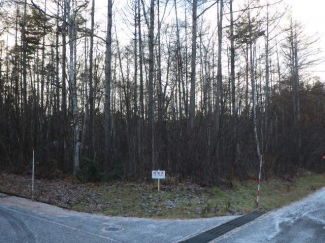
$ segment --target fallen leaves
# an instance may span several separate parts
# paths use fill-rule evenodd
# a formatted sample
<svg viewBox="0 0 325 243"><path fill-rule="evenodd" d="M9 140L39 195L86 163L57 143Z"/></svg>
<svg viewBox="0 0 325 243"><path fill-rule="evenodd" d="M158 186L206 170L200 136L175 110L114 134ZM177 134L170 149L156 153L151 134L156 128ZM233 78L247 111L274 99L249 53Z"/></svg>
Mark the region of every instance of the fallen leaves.
<svg viewBox="0 0 325 243"><path fill-rule="evenodd" d="M142 183L138 184L134 183L122 184L124 183L88 183L84 184L70 177L62 180L53 180L39 179L35 180L35 189L34 198L35 200L71 209L88 212L98 212L110 215L148 217L168 217L172 218L197 217L201 216L202 210L198 213L197 206L203 207L207 200L207 189L201 187L197 185L188 183L184 184L163 186L161 191L157 192L155 185ZM0 176L0 191L17 195L31 199L31 178L28 176L17 175L2 173Z"/></svg>

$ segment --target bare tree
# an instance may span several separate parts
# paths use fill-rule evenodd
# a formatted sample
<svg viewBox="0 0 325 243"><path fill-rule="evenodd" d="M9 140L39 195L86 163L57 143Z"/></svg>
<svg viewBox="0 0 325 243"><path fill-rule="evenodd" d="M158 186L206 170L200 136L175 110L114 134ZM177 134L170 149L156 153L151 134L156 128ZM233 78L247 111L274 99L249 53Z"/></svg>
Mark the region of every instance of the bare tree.
<svg viewBox="0 0 325 243"><path fill-rule="evenodd" d="M105 150L105 167L107 172L109 171L110 165L110 124L111 120L110 109L110 99L111 85L112 73L111 69L112 51L111 47L112 45L112 0L108 0L108 18L107 25L106 46L105 71Z"/></svg>
<svg viewBox="0 0 325 243"><path fill-rule="evenodd" d="M93 77L93 65L94 37L94 25L95 5L95 0L92 0L91 19L91 27L90 40L89 61L89 103L90 107L89 116L89 132L90 150L90 154L89 154L91 158L94 158L94 149L95 149L93 133L94 129L94 98Z"/></svg>
<svg viewBox="0 0 325 243"><path fill-rule="evenodd" d="M223 97L222 76L222 50L223 30L223 17L224 5L223 0L219 0L218 11L218 20L217 18L218 26L218 66L217 77L216 98L216 129L218 137L217 140L217 156L219 153L219 146L221 127L220 128L221 110L221 105Z"/></svg>
<svg viewBox="0 0 325 243"><path fill-rule="evenodd" d="M148 34L149 48L149 80L148 84L149 98L149 124L151 144L151 158L152 168L155 169L155 129L154 131L155 125L154 121L155 113L155 104L153 95L153 91L154 65L154 34L155 6L155 0L151 0L150 9L150 21Z"/></svg>
<svg viewBox="0 0 325 243"><path fill-rule="evenodd" d="M190 125L191 129L193 129L195 125L195 97L196 93L195 89L196 85L196 54L197 46L196 48L197 42L197 0L193 0L192 7L192 42L191 71L191 81L190 102L190 106L189 115Z"/></svg>
<svg viewBox="0 0 325 243"><path fill-rule="evenodd" d="M68 7L67 11L68 13L69 35L69 58L70 74L69 81L71 92L72 107L73 119L73 129L74 151L73 155L74 167L74 174L76 174L79 170L80 159L79 158L80 154L80 150L79 129L79 125L78 121L79 117L78 105L77 94L77 90L75 77L75 61L76 63L75 57L76 33L76 17L75 4L74 0L68 0Z"/></svg>

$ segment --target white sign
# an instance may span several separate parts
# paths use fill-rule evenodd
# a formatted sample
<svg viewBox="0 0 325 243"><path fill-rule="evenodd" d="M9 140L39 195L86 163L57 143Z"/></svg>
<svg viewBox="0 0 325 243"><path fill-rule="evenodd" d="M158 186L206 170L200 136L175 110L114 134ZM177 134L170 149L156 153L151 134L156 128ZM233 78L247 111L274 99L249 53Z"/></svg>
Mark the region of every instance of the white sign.
<svg viewBox="0 0 325 243"><path fill-rule="evenodd" d="M156 171L152 171L152 179L165 179L165 171L162 171L158 170Z"/></svg>

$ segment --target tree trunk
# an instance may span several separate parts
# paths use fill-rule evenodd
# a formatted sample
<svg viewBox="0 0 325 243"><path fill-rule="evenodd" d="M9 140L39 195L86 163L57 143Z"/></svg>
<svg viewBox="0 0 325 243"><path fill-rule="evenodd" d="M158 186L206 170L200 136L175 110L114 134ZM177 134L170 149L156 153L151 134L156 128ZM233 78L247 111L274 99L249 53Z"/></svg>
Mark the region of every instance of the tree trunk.
<svg viewBox="0 0 325 243"><path fill-rule="evenodd" d="M78 110L77 91L75 76L75 56L74 54L76 38L75 19L74 0L71 1L69 0L68 4L69 34L69 46L70 54L69 52L70 64L70 77L69 82L70 80L71 100L72 104L73 122L74 145L73 161L74 169L74 174L78 173L79 167L79 156L80 156L79 152L80 148L79 133L79 126L78 122L79 114Z"/></svg>
<svg viewBox="0 0 325 243"><path fill-rule="evenodd" d="M94 149L95 149L93 133L94 127L94 101L93 80L93 55L94 35L94 24L95 4L95 0L92 0L91 25L90 47L89 54L89 102L90 106L89 117L89 140L90 144L89 145L90 149L89 154L90 158L94 159Z"/></svg>
<svg viewBox="0 0 325 243"><path fill-rule="evenodd" d="M195 97L196 93L195 89L196 85L196 54L197 34L197 0L193 0L192 13L192 47L191 68L191 81L190 102L190 108L189 115L190 125L191 129L194 129L195 123Z"/></svg>
<svg viewBox="0 0 325 243"><path fill-rule="evenodd" d="M267 7L267 17L266 22L267 20L266 33L265 53L265 92L266 96L265 105L265 130L264 128L265 134L265 151L267 151L268 147L268 133L269 127L268 123L269 117L269 101L270 97L269 92L269 79L270 75L269 60L269 13L268 4Z"/></svg>
<svg viewBox="0 0 325 243"><path fill-rule="evenodd" d="M149 115L149 127L151 139L151 157L152 169L155 169L155 132L154 127L155 129L154 120L154 116L155 104L153 96L153 92L154 86L153 88L154 68L154 20L155 16L154 14L155 4L155 0L151 0L150 11L150 21L148 37L149 41L149 80L148 84L149 100L149 109L148 107Z"/></svg>
<svg viewBox="0 0 325 243"><path fill-rule="evenodd" d="M249 44L250 50L249 48L250 54L250 70L251 82L252 90L253 110L253 118L254 134L256 145L258 158L260 158L261 154L260 145L257 127L257 111L258 113L257 106L257 95L255 77L254 68L253 49L252 51L253 46L252 33L252 27L250 15L249 16L249 23L250 33Z"/></svg>
<svg viewBox="0 0 325 243"><path fill-rule="evenodd" d="M110 119L111 121L110 112L110 99L111 77L111 62L112 52L111 48L112 40L112 0L108 0L108 19L107 26L106 47L105 69L105 150L104 148L105 154L105 166L106 172L108 172L110 168Z"/></svg>
<svg viewBox="0 0 325 243"><path fill-rule="evenodd" d="M61 153L61 168L64 172L65 168L66 156L65 141L67 113L66 94L67 96L66 81L66 47L67 43L66 43L67 17L67 0L64 0L63 13L62 34L62 87L62 100L61 104L62 114L62 123L60 127L60 135L62 138L63 142L62 142L60 147Z"/></svg>
<svg viewBox="0 0 325 243"><path fill-rule="evenodd" d="M139 134L140 138L143 137L144 131L144 86L143 67L143 47L142 38L141 19L141 13L140 0L138 0L138 25L139 45L139 59L140 79L140 113ZM139 150L140 158L142 158L142 153L143 148L142 144L144 142L140 139L139 138Z"/></svg>
<svg viewBox="0 0 325 243"><path fill-rule="evenodd" d="M234 30L233 9L233 0L230 0L230 40L231 44L230 49L231 61L230 59L231 77L231 94L232 102L231 100L232 106L233 126L233 149L232 147L233 153L233 161L234 163L236 159L237 143L237 117L236 96L236 85L235 80L236 82L235 71L235 51L234 34Z"/></svg>
<svg viewBox="0 0 325 243"><path fill-rule="evenodd" d="M217 157L219 156L220 146L220 136L221 128L220 124L221 120L221 106L223 94L223 86L222 81L223 83L222 70L222 52L223 24L223 0L220 0L219 4L218 13L218 65L217 75L216 106L216 129L218 138L217 139Z"/></svg>

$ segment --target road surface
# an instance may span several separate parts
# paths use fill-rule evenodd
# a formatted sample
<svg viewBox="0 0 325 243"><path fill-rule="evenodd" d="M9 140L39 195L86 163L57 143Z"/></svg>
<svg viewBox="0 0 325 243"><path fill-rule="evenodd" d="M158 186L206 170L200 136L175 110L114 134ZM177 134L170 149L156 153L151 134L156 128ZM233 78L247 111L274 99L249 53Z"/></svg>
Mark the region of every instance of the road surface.
<svg viewBox="0 0 325 243"><path fill-rule="evenodd" d="M46 243L116 243L137 243L156 242L169 243L181 241L187 238L226 222L236 217L225 217L206 219L182 220L155 220L135 218L116 217L112 217L76 212L62 209L57 207L20 198L0 194L0 243L31 243L35 242Z"/></svg>
<svg viewBox="0 0 325 243"><path fill-rule="evenodd" d="M222 237L212 242L227 243L307 243L325 243L325 189L322 189L301 201L295 203L283 208L271 212L249 224L233 231L223 237Z"/></svg>
<svg viewBox="0 0 325 243"><path fill-rule="evenodd" d="M208 219L184 220L157 220L133 218L111 217L77 212L66 210L53 206L16 197L10 197L0 193L0 242L25 242L46 242L93 243L102 242L117 243L158 242L167 243L178 242L194 236L235 218L236 217L224 217ZM244 226L236 229L221 237L212 241L224 243L266 243L271 242L282 243L325 243L325 188L300 201L271 212Z"/></svg>

